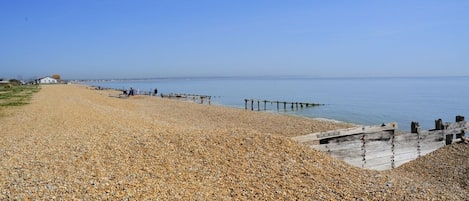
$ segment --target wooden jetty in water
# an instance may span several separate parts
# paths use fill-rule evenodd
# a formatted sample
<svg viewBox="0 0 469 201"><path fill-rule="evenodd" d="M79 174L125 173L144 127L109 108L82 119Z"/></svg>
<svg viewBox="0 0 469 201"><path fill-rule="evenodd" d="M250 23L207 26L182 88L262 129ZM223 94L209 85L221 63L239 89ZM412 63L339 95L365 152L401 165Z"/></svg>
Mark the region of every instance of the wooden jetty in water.
<svg viewBox="0 0 469 201"><path fill-rule="evenodd" d="M263 100L245 99L245 110L248 110L248 103L252 104L251 105L251 110L254 111L255 106L254 106L256 102L257 104L257 111L261 111L261 103L263 103L263 111L267 110L267 104L270 103L271 105L276 104L276 108L278 112L280 109L280 105L282 105L285 112L287 109L287 105L289 105L292 111L293 110L298 110L299 108L303 109L301 108L315 107L324 105L325 104L311 103L297 102L277 101Z"/></svg>
<svg viewBox="0 0 469 201"><path fill-rule="evenodd" d="M347 129L343 129L325 132L315 133L294 137L293 140L306 144L312 148L325 152L352 165L363 168L377 170L386 170L394 168L434 151L446 145L451 144L456 141L461 141L469 127L469 123L465 121L463 116L456 116L456 123L443 123L442 119L435 120L435 129L429 130L422 130L419 126L418 122L411 122L411 133L405 133L397 132L397 123L391 123L375 126L365 126Z"/></svg>
<svg viewBox="0 0 469 201"><path fill-rule="evenodd" d="M202 104L211 104L211 96L206 95L188 94L175 93L172 93L168 94L160 94L161 97L164 98L174 99L190 101Z"/></svg>

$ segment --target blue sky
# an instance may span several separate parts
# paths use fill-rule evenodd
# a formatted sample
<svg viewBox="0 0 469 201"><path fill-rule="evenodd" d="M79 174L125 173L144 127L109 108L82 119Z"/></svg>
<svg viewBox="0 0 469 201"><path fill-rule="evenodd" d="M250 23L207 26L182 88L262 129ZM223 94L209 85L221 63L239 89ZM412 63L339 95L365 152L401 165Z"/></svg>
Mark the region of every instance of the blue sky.
<svg viewBox="0 0 469 201"><path fill-rule="evenodd" d="M463 0L433 1L429 0L415 1L400 0L392 1L284 1L266 0L246 1L242 0L184 1L173 0L163 1L156 0L128 1L114 0L41 1L0 0L0 77L26 78L60 73L64 79L89 78L118 78L196 76L266 76L284 75L325 76L448 76L469 75L469 1Z"/></svg>

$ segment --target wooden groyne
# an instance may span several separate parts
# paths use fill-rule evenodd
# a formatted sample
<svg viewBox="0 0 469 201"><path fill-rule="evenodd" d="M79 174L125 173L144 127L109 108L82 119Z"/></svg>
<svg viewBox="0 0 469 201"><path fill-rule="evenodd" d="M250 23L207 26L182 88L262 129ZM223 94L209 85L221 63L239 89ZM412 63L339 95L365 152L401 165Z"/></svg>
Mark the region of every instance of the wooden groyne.
<svg viewBox="0 0 469 201"><path fill-rule="evenodd" d="M142 91L133 89L133 95L142 95L159 97L164 98L175 99L187 101L191 101L197 103L210 105L212 96L204 95L193 94L177 93L161 94L157 95L152 91ZM109 88L97 87L92 86L92 89L99 90L111 90L122 91L122 94L116 95L108 95L111 97L124 98L128 98L130 90L122 89Z"/></svg>
<svg viewBox="0 0 469 201"><path fill-rule="evenodd" d="M443 123L442 119L435 120L435 129L429 130L422 130L419 126L418 122L411 122L411 132L407 133L397 132L397 123L391 123L375 126L367 126L316 133L294 137L293 139L299 142L304 143L312 148L329 153L329 154L350 164L359 167L377 170L385 170L394 168L434 151L446 145L451 144L456 141L461 141L469 127L469 123L465 121L463 116L456 116L456 123Z"/></svg>
<svg viewBox="0 0 469 201"><path fill-rule="evenodd" d="M287 106L292 110L296 110L304 108L321 106L325 104L312 103L296 102L279 101L263 100L245 99L245 110L248 110L248 103L250 103L250 110L254 111L255 109L255 104L257 104L257 111L266 110L267 110L267 104L274 105L275 103L277 111L279 111L281 106L285 112L287 110ZM261 105L263 105L263 109L261 109Z"/></svg>
<svg viewBox="0 0 469 201"><path fill-rule="evenodd" d="M210 105L211 103L211 96L206 95L188 94L175 93L172 93L168 94L160 94L161 97L164 98L174 99L190 101L202 104L206 104Z"/></svg>

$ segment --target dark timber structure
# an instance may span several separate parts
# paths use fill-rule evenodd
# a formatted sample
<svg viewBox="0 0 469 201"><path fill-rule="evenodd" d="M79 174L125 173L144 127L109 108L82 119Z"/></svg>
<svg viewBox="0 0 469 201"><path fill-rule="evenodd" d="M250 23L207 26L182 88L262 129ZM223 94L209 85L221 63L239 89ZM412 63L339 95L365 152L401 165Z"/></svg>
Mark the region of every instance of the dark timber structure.
<svg viewBox="0 0 469 201"><path fill-rule="evenodd" d="M182 100L190 101L202 104L211 104L211 96L204 95L190 94L171 93L169 94L161 94L160 96L163 98L175 99Z"/></svg>
<svg viewBox="0 0 469 201"><path fill-rule="evenodd" d="M291 110L298 110L299 108L303 109L301 108L315 107L325 105L323 104L313 103L295 102L277 101L263 100L245 99L245 110L248 110L248 103L250 103L250 110L253 111L255 110L255 105L257 102L257 111L266 110L267 110L267 104L270 103L270 105L276 104L276 108L278 112L280 110L280 106L283 106L283 110L286 111L288 105ZM261 109L261 102L263 105L263 109Z"/></svg>

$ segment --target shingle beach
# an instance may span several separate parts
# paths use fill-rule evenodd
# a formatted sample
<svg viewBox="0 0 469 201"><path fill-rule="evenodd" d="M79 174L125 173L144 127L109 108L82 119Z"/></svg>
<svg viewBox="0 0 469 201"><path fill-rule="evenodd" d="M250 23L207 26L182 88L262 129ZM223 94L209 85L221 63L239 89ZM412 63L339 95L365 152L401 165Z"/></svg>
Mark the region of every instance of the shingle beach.
<svg viewBox="0 0 469 201"><path fill-rule="evenodd" d="M80 85L47 85L34 95L30 104L16 108L7 108L0 117L0 200L250 200L469 200L469 144L452 144L393 170L379 172L353 167L324 153L309 148L290 139L295 136L353 126L349 124L262 112L247 111L240 109L143 96L115 98L120 92L108 90L96 90Z"/></svg>

